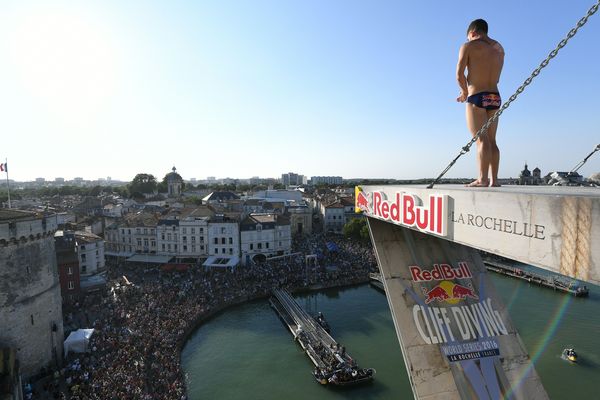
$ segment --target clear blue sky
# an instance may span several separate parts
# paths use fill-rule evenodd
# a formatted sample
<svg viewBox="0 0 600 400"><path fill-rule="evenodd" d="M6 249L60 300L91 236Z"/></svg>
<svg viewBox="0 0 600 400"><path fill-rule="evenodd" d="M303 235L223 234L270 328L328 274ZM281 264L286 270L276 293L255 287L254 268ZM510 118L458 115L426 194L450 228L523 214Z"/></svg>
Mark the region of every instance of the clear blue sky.
<svg viewBox="0 0 600 400"><path fill-rule="evenodd" d="M174 164L184 178L274 176L291 170L306 175L340 175L344 177L385 177L401 179L436 176L470 138L464 122L464 105L456 103L455 68L459 46L465 41L467 23L479 17L489 20L490 36L502 42L507 54L500 89L506 99L596 0L475 2L469 1L283 1L38 1L17 0L0 3L0 131L3 137L0 159L8 158L12 180L82 176L89 179L109 176L129 181L139 171L162 177ZM517 176L525 162L543 171L570 169L600 142L598 121L600 12L590 21L501 118L498 139L502 154L500 176ZM473 151L458 162L448 177L473 177L477 174ZM600 171L600 155L595 155L581 171L584 176Z"/></svg>

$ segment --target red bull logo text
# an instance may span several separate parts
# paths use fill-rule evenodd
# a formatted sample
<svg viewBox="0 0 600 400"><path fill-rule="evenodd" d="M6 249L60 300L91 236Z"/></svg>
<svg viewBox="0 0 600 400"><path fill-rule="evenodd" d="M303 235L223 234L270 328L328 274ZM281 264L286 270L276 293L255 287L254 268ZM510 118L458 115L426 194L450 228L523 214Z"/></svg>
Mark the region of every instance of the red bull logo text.
<svg viewBox="0 0 600 400"><path fill-rule="evenodd" d="M416 228L421 231L432 233L443 236L446 236L447 214L447 196L443 195L430 195L427 204L420 205L421 201L417 196L401 192L397 192L393 201L387 200L383 192L372 192L372 206L369 212L372 216L393 222L402 225Z"/></svg>
<svg viewBox="0 0 600 400"><path fill-rule="evenodd" d="M434 264L432 270L425 270L418 266L409 266L413 282L418 282L437 281L459 279L471 278L473 277L467 262L459 262L457 269L448 264Z"/></svg>

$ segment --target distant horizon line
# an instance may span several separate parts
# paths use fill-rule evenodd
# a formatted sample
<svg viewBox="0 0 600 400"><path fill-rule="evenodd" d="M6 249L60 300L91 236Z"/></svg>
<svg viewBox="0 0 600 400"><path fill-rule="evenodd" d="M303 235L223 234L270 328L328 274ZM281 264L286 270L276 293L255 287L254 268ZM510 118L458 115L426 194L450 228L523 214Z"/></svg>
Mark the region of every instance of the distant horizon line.
<svg viewBox="0 0 600 400"><path fill-rule="evenodd" d="M64 179L63 181L51 180L44 179L43 181L38 181L39 177L32 180L18 180L10 178L8 182L17 184L40 183L56 184L79 183L103 183L107 184L114 183L129 183L133 180L109 179L104 178L94 179L87 179L79 177L71 179ZM182 179L187 183L202 184L206 183L213 184L211 183L220 184L224 180L239 181L262 180L260 181L273 180L280 182L281 178L270 177L266 178L255 177L249 178L238 178L224 177L226 178L202 179L195 178L187 179ZM431 181L435 179L434 177L406 178L393 178L389 177L369 178L359 177L361 178L341 178L344 182L367 181L411 181L424 180ZM448 177L441 180L471 180L475 177L466 177L450 178ZM505 180L518 179L518 177L507 177L498 179ZM0 187L6 186L6 180L0 180ZM160 179L157 179L157 183L160 183ZM301 185L289 185L292 186L303 186Z"/></svg>

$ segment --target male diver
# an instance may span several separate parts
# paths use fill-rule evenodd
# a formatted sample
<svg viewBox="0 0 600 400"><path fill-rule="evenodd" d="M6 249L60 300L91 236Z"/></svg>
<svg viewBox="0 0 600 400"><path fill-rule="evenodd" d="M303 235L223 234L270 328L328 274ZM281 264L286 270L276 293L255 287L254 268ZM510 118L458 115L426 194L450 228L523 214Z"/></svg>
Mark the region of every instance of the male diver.
<svg viewBox="0 0 600 400"><path fill-rule="evenodd" d="M499 81L504 61L504 50L500 43L492 39L487 35L488 25L484 19L477 19L470 23L467 32L467 43L463 44L460 49L457 67L457 79L461 92L457 98L458 102L466 102L466 118L468 128L474 137L479 130L495 113L500 108L501 100L497 85ZM500 153L496 143L496 137L498 122L497 120L489 126L487 132L477 140L477 157L479 173L478 178L466 186L473 187L501 186L498 182L498 173ZM464 76L467 69L468 75Z"/></svg>

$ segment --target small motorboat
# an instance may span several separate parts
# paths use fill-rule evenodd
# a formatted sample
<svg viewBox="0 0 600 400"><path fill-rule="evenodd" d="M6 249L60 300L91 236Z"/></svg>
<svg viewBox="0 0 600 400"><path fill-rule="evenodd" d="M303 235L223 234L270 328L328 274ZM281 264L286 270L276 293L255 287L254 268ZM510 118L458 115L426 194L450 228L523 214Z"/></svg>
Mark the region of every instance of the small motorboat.
<svg viewBox="0 0 600 400"><path fill-rule="evenodd" d="M315 319L323 329L328 333L330 333L330 327L325 318L321 312L320 311Z"/></svg>
<svg viewBox="0 0 600 400"><path fill-rule="evenodd" d="M568 348L563 350L563 358L571 362L577 362L577 357L578 359L577 353L572 348Z"/></svg>

